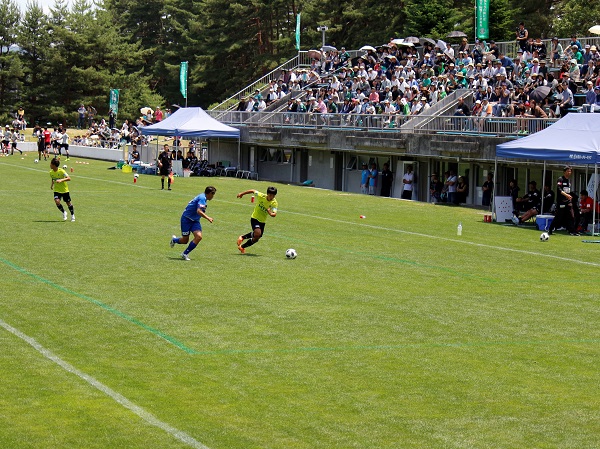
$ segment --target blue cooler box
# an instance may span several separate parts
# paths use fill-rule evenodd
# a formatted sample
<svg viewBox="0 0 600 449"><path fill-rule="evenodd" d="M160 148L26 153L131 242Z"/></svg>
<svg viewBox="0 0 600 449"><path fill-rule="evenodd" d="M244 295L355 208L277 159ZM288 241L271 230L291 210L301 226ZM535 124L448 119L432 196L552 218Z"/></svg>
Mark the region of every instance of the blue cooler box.
<svg viewBox="0 0 600 449"><path fill-rule="evenodd" d="M544 231L548 231L555 216L551 215L537 215L536 218L536 226L538 230Z"/></svg>

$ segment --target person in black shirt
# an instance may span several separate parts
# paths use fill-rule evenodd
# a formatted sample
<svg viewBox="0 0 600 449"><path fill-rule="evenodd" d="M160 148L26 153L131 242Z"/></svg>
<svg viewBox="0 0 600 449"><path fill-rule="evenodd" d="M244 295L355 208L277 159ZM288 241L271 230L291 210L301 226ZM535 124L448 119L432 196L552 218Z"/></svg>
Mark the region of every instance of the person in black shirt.
<svg viewBox="0 0 600 449"><path fill-rule="evenodd" d="M554 204L555 199L555 195L553 191L548 184L544 185L544 189L542 197L542 214L548 214L552 212L552 208Z"/></svg>
<svg viewBox="0 0 600 449"><path fill-rule="evenodd" d="M171 160L169 150L169 145L165 144L163 151L159 156L157 160L159 169L159 173L161 176L161 189L164 190L164 182L166 176L168 179L168 190L171 190L171 180L170 176L171 170Z"/></svg>
<svg viewBox="0 0 600 449"><path fill-rule="evenodd" d="M516 199L517 204L522 206L520 208L526 212L521 217L513 216L513 223L517 225L521 224L539 213L540 209L541 199L539 190L536 189L537 185L535 181L531 181L528 186L529 189L527 194L522 197Z"/></svg>
<svg viewBox="0 0 600 449"><path fill-rule="evenodd" d="M391 187L392 189L393 174L389 167L389 163L384 163L383 168L381 173L382 177L380 195L386 197L391 197L392 192Z"/></svg>
<svg viewBox="0 0 600 449"><path fill-rule="evenodd" d="M572 170L570 166L565 166L563 170L563 176L559 177L557 181L556 212L555 218L550 226L548 233L551 235L553 231L560 227L565 227L570 234L575 236L580 235L575 232L574 225L573 207L570 177L572 173Z"/></svg>

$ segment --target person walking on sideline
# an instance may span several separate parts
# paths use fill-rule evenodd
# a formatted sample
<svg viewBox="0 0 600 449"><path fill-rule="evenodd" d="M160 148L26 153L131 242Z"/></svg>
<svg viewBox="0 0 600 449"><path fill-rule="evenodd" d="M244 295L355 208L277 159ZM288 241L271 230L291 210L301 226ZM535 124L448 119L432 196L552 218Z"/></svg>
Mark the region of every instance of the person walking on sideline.
<svg viewBox="0 0 600 449"><path fill-rule="evenodd" d="M267 193L265 194L255 190L247 190L238 194L236 198L242 198L244 195L251 194L256 197L255 205L250 222L252 231L246 234L238 236L237 245L240 252L244 255L246 249L259 241L264 234L265 223L268 216L275 217L277 213L278 202L275 198L278 190L273 186L267 188ZM248 240L244 243L241 243L245 240Z"/></svg>
<svg viewBox="0 0 600 449"><path fill-rule="evenodd" d="M65 170L59 167L60 163L59 159L55 157L51 161L50 165L51 169L49 173L51 178L51 190L53 190L55 204L62 213L64 222L68 218L67 213L61 203L61 199L65 201L71 214L71 221L75 222L74 208L72 204L69 189L67 183L71 179Z"/></svg>
<svg viewBox="0 0 600 449"><path fill-rule="evenodd" d="M194 236L193 240L183 252L181 256L183 260L190 261L189 253L195 249L202 239L202 227L200 223L200 218L203 218L212 223L214 219L206 215L207 201L212 200L216 192L216 188L212 186L207 186L204 192L196 196L189 202L181 216L181 237L172 236L170 243L171 249L177 244L188 244L190 232Z"/></svg>
<svg viewBox="0 0 600 449"><path fill-rule="evenodd" d="M169 152L169 146L165 143L163 151L159 156L158 161L159 172L161 176L161 190L164 190L164 182L166 176L168 179L168 190L171 190L171 180L170 176L171 170L171 160Z"/></svg>

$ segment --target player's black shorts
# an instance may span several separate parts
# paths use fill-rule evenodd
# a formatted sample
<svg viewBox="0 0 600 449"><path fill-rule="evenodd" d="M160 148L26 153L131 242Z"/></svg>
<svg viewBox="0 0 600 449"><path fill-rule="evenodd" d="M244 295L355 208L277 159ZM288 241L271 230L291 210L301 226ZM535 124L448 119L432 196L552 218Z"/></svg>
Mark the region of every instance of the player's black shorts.
<svg viewBox="0 0 600 449"><path fill-rule="evenodd" d="M55 192L53 193L54 199L61 199L66 202L68 203L71 202L70 192L63 193Z"/></svg>
<svg viewBox="0 0 600 449"><path fill-rule="evenodd" d="M260 228L261 230L261 235L265 235L264 234L265 223L259 221L254 218L251 218L251 226L253 230L257 228Z"/></svg>
<svg viewBox="0 0 600 449"><path fill-rule="evenodd" d="M69 145L70 144L65 143L61 143L60 145L60 149L65 149L68 153Z"/></svg>
<svg viewBox="0 0 600 449"><path fill-rule="evenodd" d="M159 172L161 176L168 176L170 173L170 168L160 168Z"/></svg>

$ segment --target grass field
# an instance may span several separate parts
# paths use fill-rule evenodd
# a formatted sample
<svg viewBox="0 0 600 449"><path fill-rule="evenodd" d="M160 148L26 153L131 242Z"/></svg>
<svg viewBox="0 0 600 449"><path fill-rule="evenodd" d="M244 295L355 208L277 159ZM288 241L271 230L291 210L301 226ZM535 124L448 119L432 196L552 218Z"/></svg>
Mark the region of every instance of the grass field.
<svg viewBox="0 0 600 449"><path fill-rule="evenodd" d="M68 162L74 169L70 185L77 222L64 222L52 200L47 163L34 164L32 156L0 158L1 194L5 211L1 219L0 266L2 289L0 300L0 448L205 448L218 449L285 448L600 448L599 296L600 247L560 233L541 243L536 229L484 223L481 211L284 185L278 185L279 216L267 222L265 237L241 256L235 245L237 236L248 231L252 206L249 196L236 200L237 192L252 188L265 191L268 183L228 178L176 178L172 192L160 191L160 178L141 175L136 185L131 174L106 169L114 164L92 160L86 165ZM179 233L179 217L186 203L210 183L219 190L207 210L215 223L203 223L204 238L187 263L178 257L184 247L169 248L169 236ZM286 260L285 249L296 248L298 259ZM463 226L463 236L456 236L459 221Z"/></svg>

